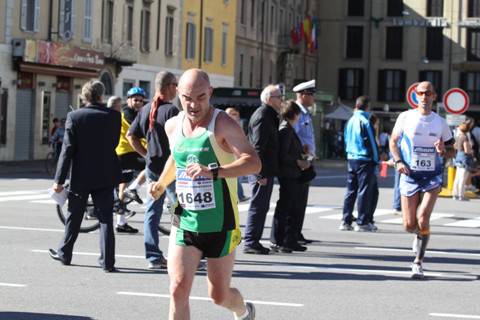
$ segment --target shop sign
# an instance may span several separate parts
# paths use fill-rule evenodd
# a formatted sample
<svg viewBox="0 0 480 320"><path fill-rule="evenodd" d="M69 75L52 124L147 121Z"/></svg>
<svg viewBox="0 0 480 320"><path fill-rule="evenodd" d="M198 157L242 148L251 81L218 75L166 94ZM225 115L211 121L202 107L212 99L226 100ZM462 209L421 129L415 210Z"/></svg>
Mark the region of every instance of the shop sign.
<svg viewBox="0 0 480 320"><path fill-rule="evenodd" d="M444 18L429 18L425 19L413 18L393 18L392 21L392 25L395 26L400 26L427 27L449 27L448 21Z"/></svg>
<svg viewBox="0 0 480 320"><path fill-rule="evenodd" d="M103 53L97 51L79 48L56 42L51 42L40 40L27 40L25 52L23 60L27 62L58 66L63 66L67 67L100 70L104 67L104 57Z"/></svg>

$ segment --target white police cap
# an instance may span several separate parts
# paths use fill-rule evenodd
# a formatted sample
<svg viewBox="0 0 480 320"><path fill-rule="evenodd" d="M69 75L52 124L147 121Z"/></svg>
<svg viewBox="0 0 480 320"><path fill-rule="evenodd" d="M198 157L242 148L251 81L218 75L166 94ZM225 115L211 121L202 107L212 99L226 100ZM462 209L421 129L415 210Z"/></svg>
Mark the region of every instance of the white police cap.
<svg viewBox="0 0 480 320"><path fill-rule="evenodd" d="M301 83L295 86L292 90L295 92L304 92L302 91L313 92L313 94L316 90L315 85L316 87L316 80L314 79L309 81Z"/></svg>

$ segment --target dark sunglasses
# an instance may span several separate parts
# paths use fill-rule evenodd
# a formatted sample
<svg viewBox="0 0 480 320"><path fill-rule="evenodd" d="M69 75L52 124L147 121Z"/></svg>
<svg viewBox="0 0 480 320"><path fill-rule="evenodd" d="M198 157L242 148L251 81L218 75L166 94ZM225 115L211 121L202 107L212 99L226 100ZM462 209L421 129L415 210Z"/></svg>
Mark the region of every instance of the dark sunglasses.
<svg viewBox="0 0 480 320"><path fill-rule="evenodd" d="M433 95L433 92L431 91L416 91L416 95L421 96L425 95L425 96L429 97Z"/></svg>

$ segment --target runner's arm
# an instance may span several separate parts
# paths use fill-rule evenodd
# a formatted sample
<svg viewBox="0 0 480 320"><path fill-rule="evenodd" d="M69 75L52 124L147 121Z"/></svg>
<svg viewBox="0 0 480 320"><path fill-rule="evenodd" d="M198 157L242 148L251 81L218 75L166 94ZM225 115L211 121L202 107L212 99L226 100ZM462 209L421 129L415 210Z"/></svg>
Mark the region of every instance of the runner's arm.
<svg viewBox="0 0 480 320"><path fill-rule="evenodd" d="M160 176L157 182L153 183L150 188L150 193L154 199L158 199L165 191L168 186L176 179L176 168L175 161L171 155L170 155Z"/></svg>
<svg viewBox="0 0 480 320"><path fill-rule="evenodd" d="M145 147L143 145L140 138L131 133L130 130L129 130L126 135L126 138L134 149L138 153L143 157L146 157L147 151Z"/></svg>

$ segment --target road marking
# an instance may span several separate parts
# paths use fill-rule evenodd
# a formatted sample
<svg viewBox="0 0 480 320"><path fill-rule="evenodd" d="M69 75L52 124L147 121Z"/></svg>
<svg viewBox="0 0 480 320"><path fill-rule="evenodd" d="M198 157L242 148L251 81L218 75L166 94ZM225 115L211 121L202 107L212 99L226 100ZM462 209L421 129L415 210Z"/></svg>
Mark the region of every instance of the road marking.
<svg viewBox="0 0 480 320"><path fill-rule="evenodd" d="M342 209L341 208L340 206L330 205L307 205L306 212L304 213L309 214L314 214L319 213L326 212L338 209ZM238 204L238 210L243 213L248 211L249 207L249 203ZM276 201L275 203L270 203L270 208L268 213L266 214L269 216L273 216L276 205Z"/></svg>
<svg viewBox="0 0 480 320"><path fill-rule="evenodd" d="M245 301L260 305L286 306L287 307L301 307L305 306L303 304L293 303L277 302L269 301L249 300L245 300ZM120 295L140 296L144 297L165 298L170 299L170 295L168 294L156 294L150 293L130 292L120 291L116 293ZM211 299L206 297L202 297L190 296L189 298L190 300L207 301L212 301Z"/></svg>
<svg viewBox="0 0 480 320"><path fill-rule="evenodd" d="M343 214L341 213L337 213L335 214L320 216L319 219L323 219L336 220L341 221L343 217ZM375 212L375 217L382 216L386 215L393 214L393 210L391 209L377 209ZM358 211L354 211L353 214L353 215L358 217Z"/></svg>
<svg viewBox="0 0 480 320"><path fill-rule="evenodd" d="M0 197L0 202L13 201L24 201L33 200L46 199L50 198L50 195L47 194L45 190L45 194L38 194L24 195L12 196L4 197Z"/></svg>
<svg viewBox="0 0 480 320"><path fill-rule="evenodd" d="M57 229L39 228L25 227L7 226L0 226L0 229L15 230L33 231L50 232L64 232L64 229Z"/></svg>
<svg viewBox="0 0 480 320"><path fill-rule="evenodd" d="M433 317L442 317L451 318L468 319L480 319L480 315L468 315L456 314L438 313L430 313L429 315Z"/></svg>
<svg viewBox="0 0 480 320"><path fill-rule="evenodd" d="M455 216L454 214L433 212L431 216L430 221L433 221L445 218L450 218ZM388 219L380 221L378 222L380 223L399 224L403 224L403 218L396 218L392 219ZM376 212L375 215L377 215Z"/></svg>
<svg viewBox="0 0 480 320"><path fill-rule="evenodd" d="M479 217L472 219L468 219L459 221L452 223L445 224L445 226L462 227L472 228L476 228L480 227L480 217Z"/></svg>
<svg viewBox="0 0 480 320"><path fill-rule="evenodd" d="M0 286L9 287L26 287L26 285L24 284L20 284L8 283L4 283L0 282Z"/></svg>
<svg viewBox="0 0 480 320"><path fill-rule="evenodd" d="M429 254L448 255L463 256L476 257L480 257L480 254L473 253L459 252L440 251L434 250L428 250L425 252ZM396 252L407 252L411 253L413 251L410 249L399 249L391 248L371 247L353 247L357 250L377 251Z"/></svg>
<svg viewBox="0 0 480 320"><path fill-rule="evenodd" d="M36 194L41 193L45 193L48 191L46 190L24 190L22 191L14 191L0 192L0 197L9 196L19 195Z"/></svg>
<svg viewBox="0 0 480 320"><path fill-rule="evenodd" d="M115 254L115 257L117 258L121 258L140 259L145 259L145 256L133 255L127 255ZM101 253L87 252L78 252L74 251L73 254L74 255L93 256L99 256L100 254ZM48 251L49 250L37 249L32 249L31 251L35 253L47 253Z"/></svg>
<svg viewBox="0 0 480 320"><path fill-rule="evenodd" d="M30 203L36 203L45 204L49 204L56 205L57 204L54 200L50 199L46 200L40 200L30 201Z"/></svg>

